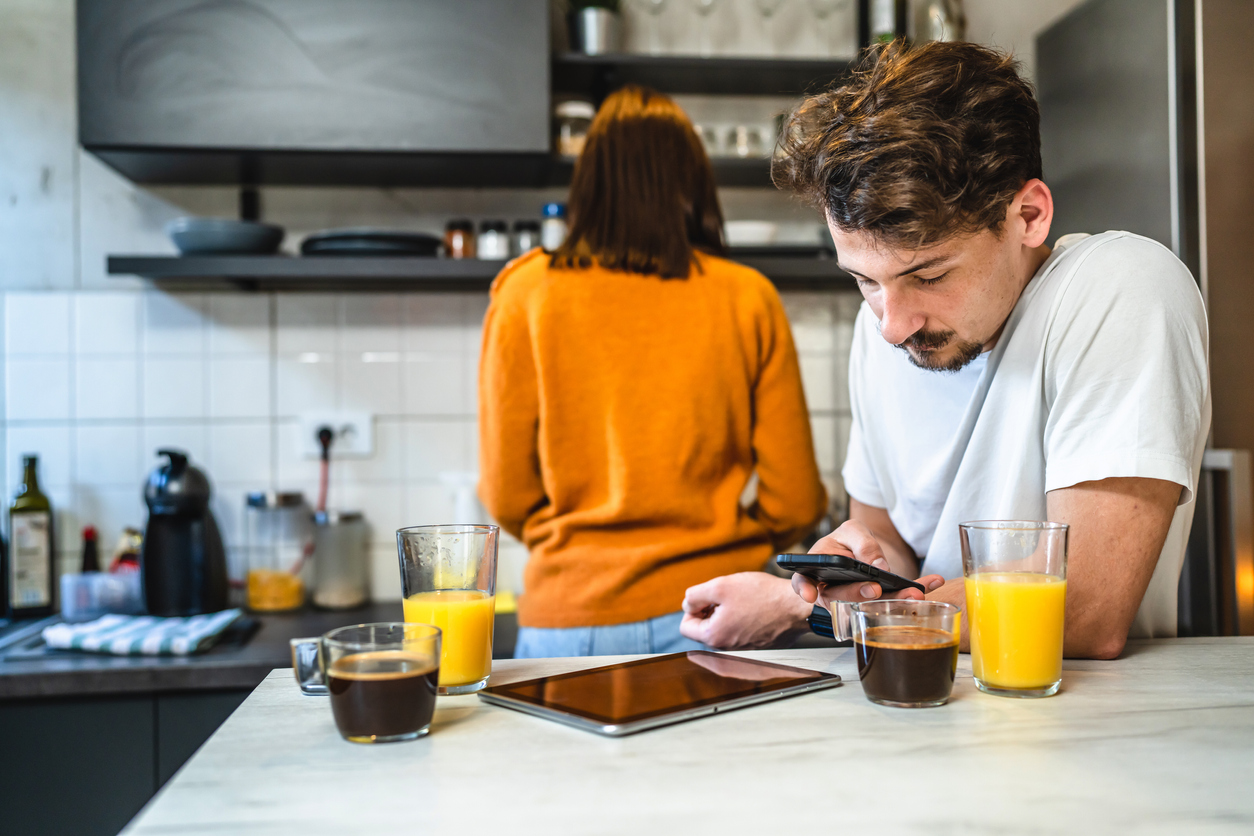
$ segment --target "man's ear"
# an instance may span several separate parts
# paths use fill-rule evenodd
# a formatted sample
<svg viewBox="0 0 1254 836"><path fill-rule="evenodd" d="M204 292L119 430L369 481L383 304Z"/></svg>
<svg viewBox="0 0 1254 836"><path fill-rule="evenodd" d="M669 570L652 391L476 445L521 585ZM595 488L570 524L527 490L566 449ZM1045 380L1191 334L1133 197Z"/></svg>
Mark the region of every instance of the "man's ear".
<svg viewBox="0 0 1254 836"><path fill-rule="evenodd" d="M1035 249L1045 243L1048 239L1054 211L1052 195L1047 185L1041 179L1032 179L1023 185L1016 194L1010 205L1010 213L1018 216L1019 222L1023 224L1023 246Z"/></svg>

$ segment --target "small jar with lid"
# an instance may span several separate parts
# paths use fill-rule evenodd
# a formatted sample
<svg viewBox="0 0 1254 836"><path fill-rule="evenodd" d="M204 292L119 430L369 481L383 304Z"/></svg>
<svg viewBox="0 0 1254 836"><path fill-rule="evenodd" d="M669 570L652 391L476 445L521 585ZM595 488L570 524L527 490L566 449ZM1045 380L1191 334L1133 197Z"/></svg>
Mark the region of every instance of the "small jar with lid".
<svg viewBox="0 0 1254 836"><path fill-rule="evenodd" d="M541 226L539 222L534 220L519 220L513 224L513 256L522 255L535 248L540 246Z"/></svg>
<svg viewBox="0 0 1254 836"><path fill-rule="evenodd" d="M581 100L573 100L558 103L554 109L555 119L557 152L560 156L575 157L580 155L585 145L590 126L596 112L594 105L590 102Z"/></svg>
<svg viewBox="0 0 1254 836"><path fill-rule="evenodd" d="M486 220L480 223L480 230L476 245L478 258L485 260L501 260L508 259L510 254L510 239L508 225L504 220Z"/></svg>
<svg viewBox="0 0 1254 836"><path fill-rule="evenodd" d="M445 229L444 248L446 257L455 259L476 258L476 242L473 223L467 219L457 219L448 222Z"/></svg>
<svg viewBox="0 0 1254 836"><path fill-rule="evenodd" d="M247 495L245 519L245 547L247 551L247 606L255 612L270 612L294 610L304 606L310 573L308 562L313 550L313 529L310 509L299 492L258 492Z"/></svg>
<svg viewBox="0 0 1254 836"><path fill-rule="evenodd" d="M314 586L312 598L315 606L324 609L347 609L365 604L369 596L370 570L367 538L368 529L362 513L354 511L323 511L315 513Z"/></svg>
<svg viewBox="0 0 1254 836"><path fill-rule="evenodd" d="M542 211L543 219L541 223L541 245L546 251L553 252L561 246L567 236L566 205L559 203L549 203L544 206Z"/></svg>

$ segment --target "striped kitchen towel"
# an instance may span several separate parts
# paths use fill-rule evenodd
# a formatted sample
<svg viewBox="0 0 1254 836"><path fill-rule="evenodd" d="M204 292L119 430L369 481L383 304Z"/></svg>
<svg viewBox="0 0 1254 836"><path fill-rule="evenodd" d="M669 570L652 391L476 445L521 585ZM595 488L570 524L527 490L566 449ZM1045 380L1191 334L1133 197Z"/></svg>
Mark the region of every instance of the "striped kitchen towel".
<svg viewBox="0 0 1254 836"><path fill-rule="evenodd" d="M122 655L190 655L208 650L224 630L242 614L238 608L214 613L185 617L168 617L107 615L90 622L75 624L57 624L44 629L42 635L47 645L54 648Z"/></svg>

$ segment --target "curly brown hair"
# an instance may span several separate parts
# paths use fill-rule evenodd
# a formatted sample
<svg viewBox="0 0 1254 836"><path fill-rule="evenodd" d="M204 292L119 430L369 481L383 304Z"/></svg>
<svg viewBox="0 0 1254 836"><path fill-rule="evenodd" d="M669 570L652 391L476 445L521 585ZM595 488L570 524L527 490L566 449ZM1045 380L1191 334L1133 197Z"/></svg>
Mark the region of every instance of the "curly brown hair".
<svg viewBox="0 0 1254 836"><path fill-rule="evenodd" d="M839 229L850 232L866 231L888 246L925 247L955 235L988 229L999 234L1008 204L1025 182L1042 176L1038 106L1031 84L1020 76L1017 63L1005 53L969 43L934 42L912 47L901 41L871 48L846 84L807 98L789 115L771 171L775 184L809 199Z"/></svg>

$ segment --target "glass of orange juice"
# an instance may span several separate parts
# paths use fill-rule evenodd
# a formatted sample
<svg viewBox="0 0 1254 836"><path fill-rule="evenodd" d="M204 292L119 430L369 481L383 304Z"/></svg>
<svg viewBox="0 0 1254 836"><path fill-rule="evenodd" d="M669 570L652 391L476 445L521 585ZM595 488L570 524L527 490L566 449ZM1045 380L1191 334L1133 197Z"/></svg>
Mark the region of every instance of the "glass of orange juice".
<svg viewBox="0 0 1254 836"><path fill-rule="evenodd" d="M1044 697L1056 694L1061 684L1066 581L1067 524L1046 521L978 521L959 524L966 593L966 614L974 679L978 687L986 693L1015 697Z"/></svg>
<svg viewBox="0 0 1254 836"><path fill-rule="evenodd" d="M397 533L405 622L433 625L443 630L438 693L442 695L468 694L486 686L491 670L499 528L495 526L450 524L401 528Z"/></svg>

